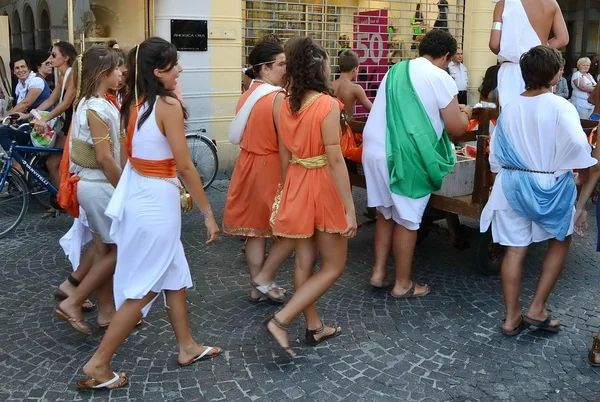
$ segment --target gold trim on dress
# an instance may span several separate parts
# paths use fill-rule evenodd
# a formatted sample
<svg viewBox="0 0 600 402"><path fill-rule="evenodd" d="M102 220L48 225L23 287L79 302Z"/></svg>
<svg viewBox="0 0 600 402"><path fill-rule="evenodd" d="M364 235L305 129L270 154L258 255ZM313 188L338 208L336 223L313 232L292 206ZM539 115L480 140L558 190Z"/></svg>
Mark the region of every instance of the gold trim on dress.
<svg viewBox="0 0 600 402"><path fill-rule="evenodd" d="M272 237L272 233L271 229L266 229L246 228L227 225L223 223L223 232L230 235L236 236L247 237L268 238Z"/></svg>
<svg viewBox="0 0 600 402"><path fill-rule="evenodd" d="M299 159L296 155L292 154L292 157L290 161L291 164L298 164L308 169L318 169L327 166L328 162L327 155L324 154L312 157L305 158Z"/></svg>
<svg viewBox="0 0 600 402"><path fill-rule="evenodd" d="M274 227L277 215L279 211L280 204L282 199L283 183L279 183L277 191L274 200L272 208L271 217L270 215L269 223L272 229Z"/></svg>
<svg viewBox="0 0 600 402"><path fill-rule="evenodd" d="M314 236L314 230L313 233L309 235L310 234L293 235L276 232L272 232L274 236L279 237L294 239L303 239L310 238ZM327 230L323 228L319 227L315 227L318 231L331 234L339 234L343 233L343 230Z"/></svg>

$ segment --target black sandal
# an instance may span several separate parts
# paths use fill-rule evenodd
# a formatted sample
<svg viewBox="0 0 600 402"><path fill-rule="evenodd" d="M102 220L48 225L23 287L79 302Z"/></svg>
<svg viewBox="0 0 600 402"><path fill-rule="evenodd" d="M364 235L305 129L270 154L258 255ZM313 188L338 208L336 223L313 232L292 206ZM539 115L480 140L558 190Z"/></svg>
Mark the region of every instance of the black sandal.
<svg viewBox="0 0 600 402"><path fill-rule="evenodd" d="M316 339L315 335L322 333L325 329L325 325L322 323L321 327L315 330L309 330L307 327L305 338L306 343L311 346L315 346L329 339L336 337L340 335L342 331L341 327L334 327L336 331L332 334Z"/></svg>
<svg viewBox="0 0 600 402"><path fill-rule="evenodd" d="M88 299L86 299L83 304L82 307L83 312L90 312L95 309L96 305ZM57 301L62 301L68 298L68 295L59 289L55 292L54 296ZM71 275L66 279L75 287L79 286L80 281L75 278Z"/></svg>
<svg viewBox="0 0 600 402"><path fill-rule="evenodd" d="M596 363L594 357L595 354L600 355L600 340L596 337L594 337L592 347L588 354L588 360L591 365L595 367L600 367L600 363Z"/></svg>
<svg viewBox="0 0 600 402"><path fill-rule="evenodd" d="M287 355L291 358L295 358L296 354L291 347L282 345L268 328L268 323L272 322L279 328L289 333L289 325L285 324L280 321L274 315L263 321L262 325L267 334L274 340L281 349L285 351Z"/></svg>

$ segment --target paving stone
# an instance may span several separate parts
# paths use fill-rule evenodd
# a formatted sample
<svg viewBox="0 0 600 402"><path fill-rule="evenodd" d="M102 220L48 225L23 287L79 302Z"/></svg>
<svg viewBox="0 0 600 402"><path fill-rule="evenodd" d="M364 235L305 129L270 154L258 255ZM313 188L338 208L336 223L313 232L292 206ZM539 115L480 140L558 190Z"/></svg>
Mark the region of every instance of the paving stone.
<svg viewBox="0 0 600 402"><path fill-rule="evenodd" d="M600 254L595 252L595 236L574 239L564 272L549 302L549 308L564 327L558 335L529 330L514 338L504 338L498 330L504 311L500 278L481 276L474 271L473 250L477 236L469 231L470 250L459 251L451 246L447 233L437 226L415 251L413 278L433 287L430 296L411 300L396 300L384 291L373 292L368 284L373 255L374 225L364 224L350 244L346 272L317 304L325 322L335 322L343 328L342 336L311 349L302 344L305 326L301 316L293 323L290 339L300 358L291 363L262 331L259 323L279 308L268 303L249 305L247 270L239 239L224 235L214 247L204 245L205 230L198 214L189 213L184 216L182 238L195 287L188 291L190 326L197 341L226 348L226 355L181 369L176 365L176 344L161 301L154 304L142 327L136 329L115 356L114 368L130 373L130 385L125 389L93 393L76 392L73 383L82 376L81 367L97 348L103 333L95 328L96 312L85 315L94 330L92 337L77 335L67 324L54 318L53 290L71 271L57 241L70 228L71 220L63 215L51 220L39 220L41 210L33 205L15 233L0 241L0 380L0 401L142 401L146 402L215 401L445 401L461 402L508 401L597 401L600 388L597 371L586 364L587 349L600 324L600 308L593 282L600 268ZM534 293L545 246L532 245L523 270L523 310ZM228 184L226 176L206 193L220 222ZM292 291L293 287L293 259L285 261L276 282ZM364 209L365 191L354 189L357 211ZM595 208L589 204L589 233L595 234ZM464 221L467 226L476 226L476 222ZM387 266L392 273L392 258Z"/></svg>

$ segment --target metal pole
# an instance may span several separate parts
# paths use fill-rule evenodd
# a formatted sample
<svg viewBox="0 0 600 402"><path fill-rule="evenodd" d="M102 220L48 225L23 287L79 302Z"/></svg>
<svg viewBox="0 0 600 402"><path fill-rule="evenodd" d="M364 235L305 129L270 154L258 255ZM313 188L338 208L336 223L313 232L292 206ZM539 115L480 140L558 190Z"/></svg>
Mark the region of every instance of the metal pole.
<svg viewBox="0 0 600 402"><path fill-rule="evenodd" d="M68 35L68 39L70 43L74 44L75 39L74 32L74 14L73 16L74 9L73 4L73 0L67 0L67 21Z"/></svg>

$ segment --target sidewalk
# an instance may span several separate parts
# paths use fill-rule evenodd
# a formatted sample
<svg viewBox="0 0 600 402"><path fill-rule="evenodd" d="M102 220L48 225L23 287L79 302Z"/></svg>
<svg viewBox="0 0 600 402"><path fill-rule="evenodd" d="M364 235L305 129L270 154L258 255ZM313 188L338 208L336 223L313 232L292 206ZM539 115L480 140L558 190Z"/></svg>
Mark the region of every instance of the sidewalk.
<svg viewBox="0 0 600 402"><path fill-rule="evenodd" d="M575 238L567 266L549 303L554 317L562 321L564 330L557 334L527 331L515 338L503 338L498 327L503 317L503 302L499 278L480 276L472 271L474 249L455 250L443 232L435 231L416 249L414 278L431 286L432 294L421 299L397 300L382 291L374 292L368 285L373 253L374 224L363 224L356 239L351 242L346 273L317 305L325 322L342 326L342 336L314 349L303 345L304 327L302 317L293 322L291 338L300 357L291 364L263 333L259 323L279 307L267 303L252 305L246 301L249 288L240 240L225 235L214 247L204 246L204 229L199 214L190 213L184 218L183 240L196 286L188 292L191 327L199 342L224 347L225 356L180 369L176 363L176 345L161 301L156 302L143 325L133 333L117 354L112 368L130 373L130 386L110 393L76 392L73 382L82 377L81 367L98 345L103 332L96 328L94 312L85 317L95 330L91 338L82 336L54 317L52 291L70 272L57 240L70 228L70 218L39 220L39 211L32 211L12 238L0 240L0 385L0 401L292 401L599 401L600 390L599 371L586 364L587 349L600 325L600 309L597 292L600 254L595 252L596 220L590 205L590 228L588 238ZM545 248L542 244L531 249L524 273L522 302L526 306L533 293ZM219 179L208 193L220 223L228 181ZM292 291L292 261L286 261L277 282ZM356 190L357 212L364 209L364 192Z"/></svg>

